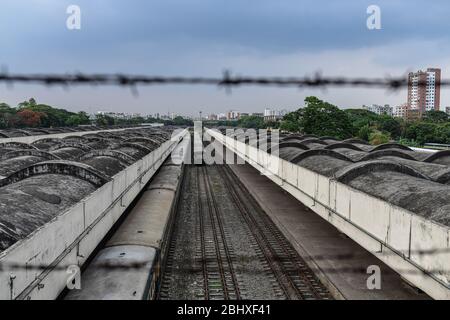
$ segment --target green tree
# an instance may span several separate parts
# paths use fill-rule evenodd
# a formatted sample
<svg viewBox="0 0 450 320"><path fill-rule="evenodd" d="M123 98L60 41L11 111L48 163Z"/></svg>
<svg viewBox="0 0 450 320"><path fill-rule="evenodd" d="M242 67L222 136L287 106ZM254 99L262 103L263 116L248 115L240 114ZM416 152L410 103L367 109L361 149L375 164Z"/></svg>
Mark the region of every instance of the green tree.
<svg viewBox="0 0 450 320"><path fill-rule="evenodd" d="M377 120L379 116L376 114L370 111L363 109L345 109L344 111L347 115L352 125L352 133L353 135L357 135L360 129L365 126L369 126L370 127L374 125L374 124Z"/></svg>
<svg viewBox="0 0 450 320"><path fill-rule="evenodd" d="M180 116L178 116L173 119L173 123L174 125L185 126L193 126L193 121L189 119L186 119Z"/></svg>
<svg viewBox="0 0 450 320"><path fill-rule="evenodd" d="M369 141L372 145L376 145L383 144L389 142L390 138L388 134L380 132L381 131L374 131L376 132L372 132L369 137Z"/></svg>
<svg viewBox="0 0 450 320"><path fill-rule="evenodd" d="M268 121L264 123L264 128L278 129L280 126L280 122L278 121L274 121L270 120L272 121Z"/></svg>
<svg viewBox="0 0 450 320"><path fill-rule="evenodd" d="M19 109L32 107L36 105L36 100L34 98L30 98L28 101L24 101L18 104L18 107Z"/></svg>
<svg viewBox="0 0 450 320"><path fill-rule="evenodd" d="M15 109L10 107L8 104L4 103L0 103L0 128L6 128L11 126L14 124L15 114Z"/></svg>
<svg viewBox="0 0 450 320"><path fill-rule="evenodd" d="M427 142L435 142L435 132L437 125L433 123L430 123L417 121L417 122L412 123L407 127L406 132L406 139L417 141L421 145Z"/></svg>
<svg viewBox="0 0 450 320"><path fill-rule="evenodd" d="M63 109L54 108L48 105L44 104L38 104L32 97L29 101L23 102L18 105L18 110L22 110L26 109L35 112L45 113L46 117L42 121L41 125L45 127L61 127L66 126L66 123L70 116L71 116L76 114Z"/></svg>
<svg viewBox="0 0 450 320"><path fill-rule="evenodd" d="M367 124L359 128L358 132L356 136L361 139L367 141L371 140L370 139L370 135L371 135L373 131Z"/></svg>
<svg viewBox="0 0 450 320"><path fill-rule="evenodd" d="M300 127L299 122L296 122L283 120L280 125L280 129L284 131L293 132L300 132Z"/></svg>
<svg viewBox="0 0 450 320"><path fill-rule="evenodd" d="M68 126L74 126L85 125L90 124L90 120L88 115L84 112L79 112L79 113L69 116L65 123Z"/></svg>
<svg viewBox="0 0 450 320"><path fill-rule="evenodd" d="M450 122L448 122L446 123L440 124L436 126L434 132L434 136L433 138L436 143L450 144Z"/></svg>
<svg viewBox="0 0 450 320"><path fill-rule="evenodd" d="M254 116L242 116L238 121L238 126L245 128L253 128L257 129L264 128L265 126L264 120L262 117Z"/></svg>
<svg viewBox="0 0 450 320"><path fill-rule="evenodd" d="M101 126L107 126L114 125L115 123L115 119L110 116L101 114L97 114L95 120L96 125Z"/></svg>
<svg viewBox="0 0 450 320"><path fill-rule="evenodd" d="M389 133L390 136L395 139L400 137L402 132L401 121L390 116L386 115L382 115L377 119L376 123L378 130L382 131L383 132Z"/></svg>
<svg viewBox="0 0 450 320"><path fill-rule="evenodd" d="M446 112L433 110L431 110L424 113L423 120L428 122L437 123L441 123L450 121L449 118L449 117Z"/></svg>
<svg viewBox="0 0 450 320"><path fill-rule="evenodd" d="M300 125L305 133L310 134L314 134L320 136L333 136L342 139L351 138L353 129L350 120L346 113L330 103L325 102L315 97L307 97L305 100L306 106L303 110L303 113L300 121Z"/></svg>
<svg viewBox="0 0 450 320"><path fill-rule="evenodd" d="M283 118L280 124L280 129L285 131L294 132L300 132L301 130L300 121L303 113L303 109L301 108L297 110L286 114Z"/></svg>

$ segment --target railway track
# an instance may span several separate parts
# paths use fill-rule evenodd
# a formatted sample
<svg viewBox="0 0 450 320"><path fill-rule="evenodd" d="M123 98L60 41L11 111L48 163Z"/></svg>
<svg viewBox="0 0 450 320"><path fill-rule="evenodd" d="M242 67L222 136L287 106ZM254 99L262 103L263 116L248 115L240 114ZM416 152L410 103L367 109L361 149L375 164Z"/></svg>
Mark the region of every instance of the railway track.
<svg viewBox="0 0 450 320"><path fill-rule="evenodd" d="M319 281L294 249L252 197L228 166L222 165L212 166L189 166L183 192L186 196L181 201L176 223L169 248L167 260L159 295L161 299L253 299L257 298L270 299L332 299L329 293Z"/></svg>
<svg viewBox="0 0 450 320"><path fill-rule="evenodd" d="M207 172L206 166L196 167L197 174L198 202L199 203L201 246L199 257L202 264L203 271L204 291L205 297L211 299L240 299L240 292L233 266L232 257L233 253L232 249L228 246L226 234L223 226L221 213L218 207L217 202L211 189L210 181ZM204 206L202 196L204 196L206 206Z"/></svg>
<svg viewBox="0 0 450 320"><path fill-rule="evenodd" d="M218 169L243 217L249 226L254 226L250 229L266 259L269 266L287 299L330 299L331 297L328 291L321 283L288 241L281 233L275 225L245 188L228 166L218 166ZM249 208L249 203L260 212L253 211Z"/></svg>

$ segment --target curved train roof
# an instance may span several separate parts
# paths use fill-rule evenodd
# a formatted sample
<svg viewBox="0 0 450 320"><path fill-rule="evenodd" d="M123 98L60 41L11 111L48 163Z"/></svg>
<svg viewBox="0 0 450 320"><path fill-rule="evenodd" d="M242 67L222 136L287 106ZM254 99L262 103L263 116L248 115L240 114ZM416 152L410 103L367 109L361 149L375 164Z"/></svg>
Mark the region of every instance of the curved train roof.
<svg viewBox="0 0 450 320"><path fill-rule="evenodd" d="M6 249L19 240L24 238L38 228L77 203L108 181L115 175L124 169L160 146L161 143L170 139L172 129L162 128L132 128L117 132L101 132L77 136L69 136L62 139L58 138L44 138L29 144L13 142L1 143L1 138L27 133L31 135L56 133L54 129L9 130L0 131L0 252ZM83 131L101 130L97 127L86 127Z"/></svg>
<svg viewBox="0 0 450 320"><path fill-rule="evenodd" d="M366 142L358 139L339 140L332 137L319 137L308 135L294 134L280 137L279 144L265 143L260 139L259 146L268 146L268 153L277 154L281 158L313 171L341 182L366 193L408 210L423 217L450 227L450 150L440 151L433 153L415 151L406 146L394 143L388 143L376 146L370 145ZM236 134L235 138L242 139L242 134Z"/></svg>
<svg viewBox="0 0 450 320"><path fill-rule="evenodd" d="M129 125L125 126L119 125L110 126L106 127L91 125L84 125L86 126L72 127L64 127L42 128L35 128L13 129L4 129L0 130L0 138L10 138L30 136L47 135L52 134L65 133L85 131L96 131L106 129L118 129L131 127Z"/></svg>

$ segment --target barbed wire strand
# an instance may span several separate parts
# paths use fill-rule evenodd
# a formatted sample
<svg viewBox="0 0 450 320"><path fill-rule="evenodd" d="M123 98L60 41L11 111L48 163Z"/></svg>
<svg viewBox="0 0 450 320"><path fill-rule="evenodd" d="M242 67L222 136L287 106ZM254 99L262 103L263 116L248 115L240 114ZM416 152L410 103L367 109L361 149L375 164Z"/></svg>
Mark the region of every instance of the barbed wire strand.
<svg viewBox="0 0 450 320"><path fill-rule="evenodd" d="M371 78L325 77L318 73L313 76L295 77L258 77L232 76L229 71L225 71L222 77L194 77L172 76L153 76L118 74L86 74L82 73L66 74L11 74L4 70L0 70L0 82L10 85L14 83L21 83L40 84L50 86L58 85L66 88L72 85L81 85L85 84L94 85L110 85L130 87L135 92L136 86L143 85L166 85L170 84L181 85L213 85L228 88L247 85L262 86L291 87L357 87L384 88L392 90L396 90L408 86L408 79L405 75L401 77ZM450 79L436 80L436 86L446 87L450 86ZM417 86L427 86L427 81L418 81Z"/></svg>
<svg viewBox="0 0 450 320"><path fill-rule="evenodd" d="M74 265L58 265L58 266L43 264L27 264L12 262L0 262L0 271L25 270L44 270L50 268L54 270L65 270ZM149 265L149 262L143 262L129 261L131 262L111 263L92 263L92 266L99 269L119 269L117 270L138 269ZM303 260L308 261L314 261L334 259L335 260L346 260L363 257L365 254L346 253L346 254L317 255L302 257ZM414 250L408 253L411 255L416 255L421 257L423 256L437 254L450 254L450 248L442 248L440 249ZM383 252L383 255L398 255L396 252ZM450 271L450 270L436 270L428 272L437 272ZM342 268L335 268L331 270L343 271ZM361 270L361 268L349 268L353 269Z"/></svg>

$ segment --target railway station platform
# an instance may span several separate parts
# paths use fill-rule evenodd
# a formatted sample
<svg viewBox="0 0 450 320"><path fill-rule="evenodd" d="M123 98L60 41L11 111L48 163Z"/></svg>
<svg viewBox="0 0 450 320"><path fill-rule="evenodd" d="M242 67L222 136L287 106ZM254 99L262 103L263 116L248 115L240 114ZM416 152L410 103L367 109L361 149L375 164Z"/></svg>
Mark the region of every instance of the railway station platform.
<svg viewBox="0 0 450 320"><path fill-rule="evenodd" d="M427 295L406 283L400 276L385 264L312 211L265 176L248 164L243 165L230 165L230 167L247 189L304 259L336 298L356 300L417 300L430 299ZM367 271L369 266L376 266L380 267L381 283L380 289L369 289L367 285L368 278L373 274Z"/></svg>

